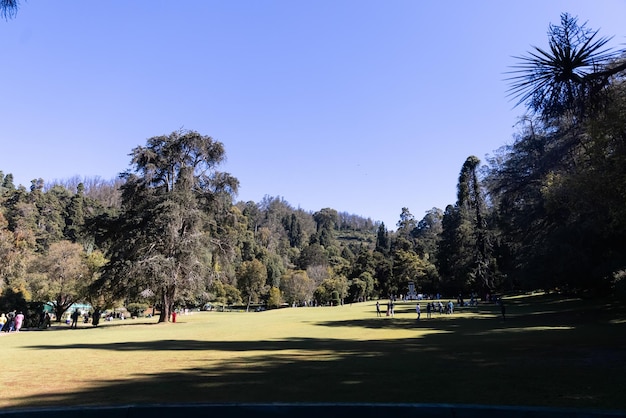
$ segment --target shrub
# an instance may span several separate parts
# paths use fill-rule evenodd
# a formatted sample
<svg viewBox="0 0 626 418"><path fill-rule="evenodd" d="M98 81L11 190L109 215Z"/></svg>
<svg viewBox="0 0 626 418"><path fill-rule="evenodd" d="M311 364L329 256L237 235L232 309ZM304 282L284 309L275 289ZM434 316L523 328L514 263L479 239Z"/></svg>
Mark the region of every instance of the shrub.
<svg viewBox="0 0 626 418"><path fill-rule="evenodd" d="M149 305L145 303L129 303L126 307L126 309L130 312L131 316L136 317L142 317L144 316L144 312L149 308Z"/></svg>

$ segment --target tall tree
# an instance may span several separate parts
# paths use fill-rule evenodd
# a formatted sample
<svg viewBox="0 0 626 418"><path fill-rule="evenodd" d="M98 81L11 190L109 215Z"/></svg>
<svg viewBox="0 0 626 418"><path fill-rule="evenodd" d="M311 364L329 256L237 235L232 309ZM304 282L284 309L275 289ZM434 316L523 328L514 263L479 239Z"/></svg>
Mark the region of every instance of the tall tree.
<svg viewBox="0 0 626 418"><path fill-rule="evenodd" d="M306 271L300 270L293 270L287 272L281 279L280 287L283 292L283 295L287 303L291 304L295 303L299 304L311 300L315 289L315 282L308 276Z"/></svg>
<svg viewBox="0 0 626 418"><path fill-rule="evenodd" d="M180 130L165 136L153 137L147 140L146 146L134 148L131 155L135 171L122 174L125 182L122 188L123 209L121 215L109 222L109 230L115 238L109 255L110 261L105 267L97 286L101 291L106 290L120 297L136 295L148 290L159 296L161 308L159 322L168 321L179 292L199 287L206 288L212 276L210 270L213 266L207 248L220 248L220 237L208 235L210 225L216 225L213 231L219 230L215 219L232 205L232 195L237 192L238 181L228 174L217 171L217 166L225 160L225 153L223 144L197 132Z"/></svg>
<svg viewBox="0 0 626 418"><path fill-rule="evenodd" d="M243 262L239 269L237 284L242 294L247 300L247 306L246 311L248 311L253 300L257 301L260 296L266 292L266 288L267 276L267 269L259 260L255 259L253 260Z"/></svg>
<svg viewBox="0 0 626 418"><path fill-rule="evenodd" d="M473 235L474 246L473 251L473 265L470 271L471 277L475 279L483 288L490 289L494 288L494 274L495 270L492 244L487 226L486 215L486 207L480 182L478 176L478 168L481 160L474 156L469 156L463 166L459 177L458 192L458 200L457 204L464 219L469 222Z"/></svg>
<svg viewBox="0 0 626 418"><path fill-rule="evenodd" d="M425 259L434 262L438 244L442 230L442 225L443 211L438 208L433 208L426 213L426 214L418 223L414 233L416 240L418 253Z"/></svg>
<svg viewBox="0 0 626 418"><path fill-rule="evenodd" d="M576 117L585 113L585 108L598 98L598 94L606 87L611 77L626 70L626 60L617 60L626 50L616 50L606 47L611 38L598 37L598 32L587 28L585 24L580 25L575 17L565 13L561 15L560 25L549 25L549 49L543 49L535 46L528 55L516 57L520 62L513 67L510 91L511 96L518 100L517 104L526 104L531 111L538 113L547 118L560 117L567 113Z"/></svg>
<svg viewBox="0 0 626 418"><path fill-rule="evenodd" d="M413 231L417 227L417 222L413 214L409 210L409 209L403 206L400 216L400 220L396 223L397 229L397 234L409 240Z"/></svg>
<svg viewBox="0 0 626 418"><path fill-rule="evenodd" d="M376 242L375 247L376 251L386 254L389 250L390 242L389 235L384 223L381 222L378 228Z"/></svg>
<svg viewBox="0 0 626 418"><path fill-rule="evenodd" d="M329 208L324 208L313 214L317 227L317 235L320 245L327 248L334 244L334 230L338 221L338 214L336 210Z"/></svg>
<svg viewBox="0 0 626 418"><path fill-rule="evenodd" d="M82 248L79 244L72 243L68 241L59 241L52 244L47 252L39 257L31 267L30 286L34 299L48 302L52 304L58 321L60 321L62 316L73 304L83 299L85 290L90 283L91 279L88 261Z"/></svg>
<svg viewBox="0 0 626 418"><path fill-rule="evenodd" d="M449 290L459 291L470 290L477 286L487 289L491 289L495 286L496 270L490 232L488 228L486 217L486 207L482 189L477 172L480 161L476 156L470 156L465 161L459 175L457 202L455 206L449 205L444 213L442 220L443 229L439 246L437 260L440 273Z"/></svg>
<svg viewBox="0 0 626 418"><path fill-rule="evenodd" d="M85 220L84 209L84 185L80 182L77 187L76 195L73 195L67 208L67 214L65 222L65 236L73 242L77 242L79 240Z"/></svg>

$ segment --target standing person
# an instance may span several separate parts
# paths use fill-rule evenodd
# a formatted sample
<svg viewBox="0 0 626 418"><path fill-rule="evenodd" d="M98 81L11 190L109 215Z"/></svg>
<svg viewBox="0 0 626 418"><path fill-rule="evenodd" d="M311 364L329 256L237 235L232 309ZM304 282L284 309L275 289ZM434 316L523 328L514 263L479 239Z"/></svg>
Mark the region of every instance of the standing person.
<svg viewBox="0 0 626 418"><path fill-rule="evenodd" d="M503 320L507 319L505 317L505 305L503 300L501 298L500 300L501 310L502 318Z"/></svg>
<svg viewBox="0 0 626 418"><path fill-rule="evenodd" d="M14 330L15 322L15 311L9 311L7 315L7 320L5 325L3 329L5 333L6 332L11 332Z"/></svg>
<svg viewBox="0 0 626 418"><path fill-rule="evenodd" d="M427 318L431 318L431 312L433 307L432 306L430 302L428 302L427 305L426 310L427 308Z"/></svg>
<svg viewBox="0 0 626 418"><path fill-rule="evenodd" d="M96 307L93 314L92 325L94 326L98 326L101 314L100 309L99 307Z"/></svg>
<svg viewBox="0 0 626 418"><path fill-rule="evenodd" d="M380 304L378 300L376 303L376 305L377 317L381 317Z"/></svg>
<svg viewBox="0 0 626 418"><path fill-rule="evenodd" d="M418 304L420 303L416 304L416 310L417 316L417 320L420 320L421 312L420 304Z"/></svg>
<svg viewBox="0 0 626 418"><path fill-rule="evenodd" d="M40 314L39 322L38 327L41 329L45 328L46 311L44 309Z"/></svg>
<svg viewBox="0 0 626 418"><path fill-rule="evenodd" d="M20 311L19 311L15 318L15 331L18 332L19 332L22 327L24 320L24 314Z"/></svg>
<svg viewBox="0 0 626 418"><path fill-rule="evenodd" d="M75 309L75 310L71 315L72 322L70 327L73 328L77 328L78 319L80 315L78 309Z"/></svg>
<svg viewBox="0 0 626 418"><path fill-rule="evenodd" d="M391 317L394 317L394 301L392 298L390 301L390 311Z"/></svg>
<svg viewBox="0 0 626 418"><path fill-rule="evenodd" d="M3 313L1 313L0 316L0 331L3 330L5 325L7 321L7 318L5 314Z"/></svg>

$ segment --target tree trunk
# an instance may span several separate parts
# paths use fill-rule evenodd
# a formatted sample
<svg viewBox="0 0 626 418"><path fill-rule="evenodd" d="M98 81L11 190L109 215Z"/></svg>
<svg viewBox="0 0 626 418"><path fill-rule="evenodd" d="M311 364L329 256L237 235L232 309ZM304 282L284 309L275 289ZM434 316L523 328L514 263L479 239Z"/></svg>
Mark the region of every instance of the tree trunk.
<svg viewBox="0 0 626 418"><path fill-rule="evenodd" d="M158 322L160 323L169 321L171 312L170 311L169 300L168 302L167 297L164 296L162 299L161 308L160 314Z"/></svg>
<svg viewBox="0 0 626 418"><path fill-rule="evenodd" d="M168 286L163 289L162 300L162 305L158 323L165 322L170 322L170 317L173 311L173 304L175 296L176 290L175 286Z"/></svg>
<svg viewBox="0 0 626 418"><path fill-rule="evenodd" d="M247 308L246 307L246 312L249 312L249 308L251 303L251 293L248 297Z"/></svg>

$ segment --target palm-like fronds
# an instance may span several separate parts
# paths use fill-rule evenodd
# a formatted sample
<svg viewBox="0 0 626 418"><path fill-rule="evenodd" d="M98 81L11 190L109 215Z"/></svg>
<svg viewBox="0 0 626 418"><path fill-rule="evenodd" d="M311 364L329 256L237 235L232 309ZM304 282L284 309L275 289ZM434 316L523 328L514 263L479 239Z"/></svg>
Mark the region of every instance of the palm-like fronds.
<svg viewBox="0 0 626 418"><path fill-rule="evenodd" d="M579 26L576 19L564 13L561 17L561 26L550 25L548 50L536 47L525 56L513 57L520 60L520 64L513 66L514 70L507 73L514 75L508 79L511 83L508 95L517 100L516 106L525 103L535 112L546 114L559 113L566 109L572 109L583 104L594 87L603 86L610 75L615 74L616 66L607 72L608 66L622 51L616 51L605 46L612 38L597 37L599 31L591 31L585 28L585 24Z"/></svg>
<svg viewBox="0 0 626 418"><path fill-rule="evenodd" d="M15 16L19 7L19 0L0 0L0 16L4 17L7 20Z"/></svg>

